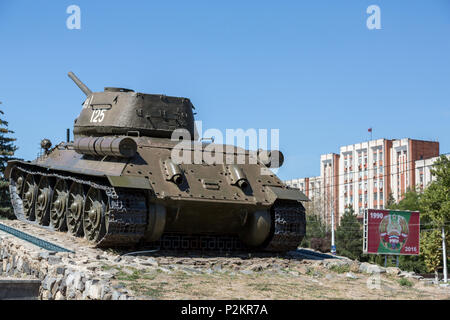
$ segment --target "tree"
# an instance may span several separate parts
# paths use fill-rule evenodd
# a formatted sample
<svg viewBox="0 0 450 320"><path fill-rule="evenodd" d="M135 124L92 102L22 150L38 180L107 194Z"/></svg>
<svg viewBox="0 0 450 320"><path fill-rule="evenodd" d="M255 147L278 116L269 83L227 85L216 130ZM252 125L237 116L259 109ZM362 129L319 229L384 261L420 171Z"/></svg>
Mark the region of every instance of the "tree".
<svg viewBox="0 0 450 320"><path fill-rule="evenodd" d="M17 139L8 136L9 134L13 134L14 132L8 129L8 122L3 118L4 112L0 109L0 216L8 218L12 218L14 216L12 207L10 202L9 191L9 183L4 177L4 172L8 161L12 159L17 148L14 144L14 142Z"/></svg>
<svg viewBox="0 0 450 320"><path fill-rule="evenodd" d="M354 212L354 209L350 206L344 213L340 220L340 224L336 231L336 245L337 253L340 255L348 257L348 258L360 260L362 255L363 232L361 224L358 222L357 217Z"/></svg>
<svg viewBox="0 0 450 320"><path fill-rule="evenodd" d="M394 210L406 210L415 211L419 210L420 204L419 205L420 196L416 191L409 189L408 189L404 195L403 199L398 203L388 203L387 208Z"/></svg>
<svg viewBox="0 0 450 320"><path fill-rule="evenodd" d="M441 242L442 244L441 232L439 229L431 230L421 232L421 238L420 245L421 253L424 257L424 261L426 266L427 271L435 273L436 280L438 280L438 273L437 271L442 262L442 251Z"/></svg>
<svg viewBox="0 0 450 320"><path fill-rule="evenodd" d="M387 208L393 210L401 210L418 211L422 212L421 207L421 196L422 195L411 189L408 189L403 198L399 203L392 202ZM427 271L423 255L415 256L405 256L399 256L399 266L402 270L413 271L419 273L424 273ZM423 233L421 233L422 238ZM422 220L422 214L421 217Z"/></svg>
<svg viewBox="0 0 450 320"><path fill-rule="evenodd" d="M314 214L310 213L306 215L306 235L303 240L301 244L302 247L311 247L311 242L313 239L320 238L324 238L326 234L326 231L324 225L321 220L320 217Z"/></svg>
<svg viewBox="0 0 450 320"><path fill-rule="evenodd" d="M420 201L424 218L421 222L425 224L424 229L421 233L422 240L421 243L421 253L424 257L427 268L430 272L434 271L437 277L437 270L442 264L442 238L441 236L443 228L446 235L446 244L450 243L447 234L448 234L450 217L450 161L446 156L441 156L434 164L431 172L435 179L425 190ZM448 253L447 258L448 261Z"/></svg>
<svg viewBox="0 0 450 320"><path fill-rule="evenodd" d="M389 192L388 201L387 199L386 207L388 208L396 204L396 202L392 192L390 194Z"/></svg>
<svg viewBox="0 0 450 320"><path fill-rule="evenodd" d="M436 178L425 190L422 197L421 202L424 212L425 218L431 222L436 227L440 228L445 227L448 231L448 223L450 220L450 161L446 156L441 156L434 164L431 170L432 175Z"/></svg>

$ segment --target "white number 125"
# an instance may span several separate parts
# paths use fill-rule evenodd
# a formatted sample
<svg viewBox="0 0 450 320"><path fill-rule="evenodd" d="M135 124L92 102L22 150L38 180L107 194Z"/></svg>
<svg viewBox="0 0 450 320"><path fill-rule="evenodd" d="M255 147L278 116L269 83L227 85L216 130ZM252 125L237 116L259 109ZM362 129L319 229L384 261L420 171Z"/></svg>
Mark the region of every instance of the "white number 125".
<svg viewBox="0 0 450 320"><path fill-rule="evenodd" d="M94 110L91 116L90 121L91 122L102 122L104 120L105 116L104 110Z"/></svg>

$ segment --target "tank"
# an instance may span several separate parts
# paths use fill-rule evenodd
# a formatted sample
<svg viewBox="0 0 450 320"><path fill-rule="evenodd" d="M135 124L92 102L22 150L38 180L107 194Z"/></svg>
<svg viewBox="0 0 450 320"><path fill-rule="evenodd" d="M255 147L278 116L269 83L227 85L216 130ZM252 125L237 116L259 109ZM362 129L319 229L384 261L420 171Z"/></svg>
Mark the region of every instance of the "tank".
<svg viewBox="0 0 450 320"><path fill-rule="evenodd" d="M271 170L284 164L282 152L266 150L251 151L233 146L197 141L192 103L188 98L139 93L129 89L106 87L103 92L93 92L70 71L69 76L87 96L73 127L73 141L67 140L55 146L46 138L41 141L42 153L33 161L12 160L8 162L4 176L10 180L10 196L16 217L26 222L84 237L98 247L126 247L151 244L157 245L162 249L176 250L180 249L259 250L282 252L296 249L304 237L306 230L305 209L301 202L309 200L301 191L287 187Z"/></svg>

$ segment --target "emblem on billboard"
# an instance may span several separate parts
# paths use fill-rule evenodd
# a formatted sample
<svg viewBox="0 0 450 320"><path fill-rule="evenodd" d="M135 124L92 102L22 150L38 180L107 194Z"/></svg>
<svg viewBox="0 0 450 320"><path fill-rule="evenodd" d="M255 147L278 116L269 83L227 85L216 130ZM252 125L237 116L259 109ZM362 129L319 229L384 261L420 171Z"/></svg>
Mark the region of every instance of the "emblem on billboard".
<svg viewBox="0 0 450 320"><path fill-rule="evenodd" d="M375 209L367 209L364 216L364 232L363 253L382 254L405 255L419 255L420 233L420 213L416 211Z"/></svg>
<svg viewBox="0 0 450 320"><path fill-rule="evenodd" d="M379 229L381 241L383 245L386 249L395 250L401 250L405 243L408 237L408 224L406 220L403 216L394 214L385 216L380 223Z"/></svg>

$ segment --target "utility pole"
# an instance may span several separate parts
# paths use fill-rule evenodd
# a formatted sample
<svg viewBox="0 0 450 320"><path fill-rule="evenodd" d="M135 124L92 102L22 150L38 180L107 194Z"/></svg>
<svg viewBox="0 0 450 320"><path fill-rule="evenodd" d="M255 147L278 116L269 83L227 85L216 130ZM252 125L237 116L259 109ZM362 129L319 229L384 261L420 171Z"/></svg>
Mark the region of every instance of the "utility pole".
<svg viewBox="0 0 450 320"><path fill-rule="evenodd" d="M445 235L445 231L443 226L442 229L442 239L443 257L443 267L444 283L447 283L447 261L446 250Z"/></svg>
<svg viewBox="0 0 450 320"><path fill-rule="evenodd" d="M332 192L331 190L332 197L331 216L331 253L336 256L335 236L335 232L334 228L335 224L334 210L337 199L339 195ZM334 174L335 165L334 160L334 156L332 159L332 171ZM331 185L333 186L335 175L332 175L333 179Z"/></svg>
<svg viewBox="0 0 450 320"><path fill-rule="evenodd" d="M331 211L331 245L331 252L334 256L336 253L335 239L334 222L334 208L332 208Z"/></svg>

